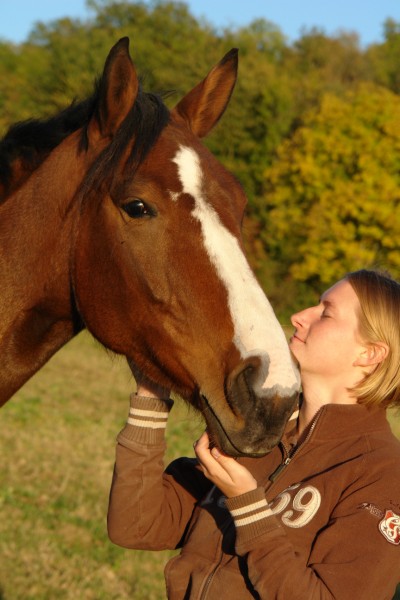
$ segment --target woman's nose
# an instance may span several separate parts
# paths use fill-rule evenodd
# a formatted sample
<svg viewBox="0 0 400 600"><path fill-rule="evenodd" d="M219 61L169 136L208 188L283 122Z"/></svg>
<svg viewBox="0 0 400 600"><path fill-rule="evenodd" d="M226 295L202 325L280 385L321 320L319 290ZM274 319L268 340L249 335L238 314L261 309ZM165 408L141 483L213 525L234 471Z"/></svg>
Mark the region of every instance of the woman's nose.
<svg viewBox="0 0 400 600"><path fill-rule="evenodd" d="M294 313L290 318L290 319L292 326L296 328L299 322L298 319L298 317L300 313Z"/></svg>
<svg viewBox="0 0 400 600"><path fill-rule="evenodd" d="M299 326L303 327L306 325L307 321L307 315L308 309L306 309L299 312L293 314L290 318L292 325L296 328L300 327Z"/></svg>

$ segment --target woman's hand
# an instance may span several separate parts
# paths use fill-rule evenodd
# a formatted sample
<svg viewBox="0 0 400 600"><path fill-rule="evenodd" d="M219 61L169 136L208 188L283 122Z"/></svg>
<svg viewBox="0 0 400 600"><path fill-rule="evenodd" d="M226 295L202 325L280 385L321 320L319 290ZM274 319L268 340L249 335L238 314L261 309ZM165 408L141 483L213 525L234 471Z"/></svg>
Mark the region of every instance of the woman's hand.
<svg viewBox="0 0 400 600"><path fill-rule="evenodd" d="M240 495L253 490L258 486L257 482L250 472L233 458L222 453L222 451L215 447L210 448L210 441L207 432L204 432L197 442L194 445L194 450L205 476L228 498Z"/></svg>

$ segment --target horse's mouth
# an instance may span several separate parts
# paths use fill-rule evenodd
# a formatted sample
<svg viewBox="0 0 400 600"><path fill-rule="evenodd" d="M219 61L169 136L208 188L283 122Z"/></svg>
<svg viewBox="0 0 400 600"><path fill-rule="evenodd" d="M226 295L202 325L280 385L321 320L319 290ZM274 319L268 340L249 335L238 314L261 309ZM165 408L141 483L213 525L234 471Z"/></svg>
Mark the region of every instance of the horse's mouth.
<svg viewBox="0 0 400 600"><path fill-rule="evenodd" d="M263 448L259 450L252 449L246 444L245 448L242 449L238 447L238 444L233 441L232 436L225 428L220 419L213 409L205 396L201 394L200 397L201 410L206 421L209 436L210 440L210 444L218 447L226 454L234 458L241 457L248 457L259 458L267 454L272 448L267 449Z"/></svg>

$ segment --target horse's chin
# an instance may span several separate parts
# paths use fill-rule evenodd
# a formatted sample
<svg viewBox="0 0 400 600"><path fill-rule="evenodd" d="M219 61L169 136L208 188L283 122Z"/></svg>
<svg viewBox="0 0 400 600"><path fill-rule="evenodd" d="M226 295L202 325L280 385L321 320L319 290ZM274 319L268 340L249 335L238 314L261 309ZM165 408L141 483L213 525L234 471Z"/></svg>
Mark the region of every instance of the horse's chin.
<svg viewBox="0 0 400 600"><path fill-rule="evenodd" d="M211 443L219 448L226 454L235 458L242 457L259 458L269 453L280 441L280 436L274 434L266 436L259 448L250 448L246 443L246 437L242 432L240 444L234 440L235 434L227 431L223 424L214 411L205 396L201 396L201 410L206 421L207 428Z"/></svg>

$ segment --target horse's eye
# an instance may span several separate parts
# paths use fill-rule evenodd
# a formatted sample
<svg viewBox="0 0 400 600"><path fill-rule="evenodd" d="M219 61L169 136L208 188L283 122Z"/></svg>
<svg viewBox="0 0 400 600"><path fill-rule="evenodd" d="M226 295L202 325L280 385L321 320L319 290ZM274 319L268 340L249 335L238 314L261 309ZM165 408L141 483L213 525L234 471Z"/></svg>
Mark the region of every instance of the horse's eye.
<svg viewBox="0 0 400 600"><path fill-rule="evenodd" d="M148 216L154 216L154 213L146 203L139 199L135 199L121 206L122 209L127 213L129 217L134 218L140 218Z"/></svg>

